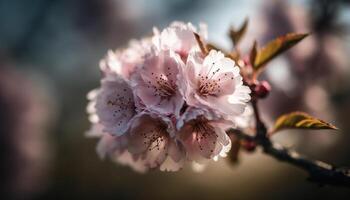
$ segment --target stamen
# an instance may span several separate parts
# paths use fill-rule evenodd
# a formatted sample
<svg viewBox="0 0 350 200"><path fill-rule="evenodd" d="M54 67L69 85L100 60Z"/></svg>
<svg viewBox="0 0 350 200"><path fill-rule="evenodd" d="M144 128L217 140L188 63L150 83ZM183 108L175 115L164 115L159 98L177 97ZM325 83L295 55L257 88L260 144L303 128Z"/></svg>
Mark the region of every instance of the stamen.
<svg viewBox="0 0 350 200"><path fill-rule="evenodd" d="M117 93L115 96L116 96L116 98L107 100L107 105L113 107L113 117L120 117L121 119L124 117L128 117L128 113L130 116L130 113L125 111L131 110L135 110L135 107L133 99L130 97L128 97L124 94ZM123 124L123 120L121 120L116 124L119 126L120 126ZM124 87L123 92L126 93L127 91L126 87L125 89Z"/></svg>
<svg viewBox="0 0 350 200"><path fill-rule="evenodd" d="M214 133L215 137L219 137L218 136L213 129L213 127L211 126L205 121L201 119L197 119L199 120L195 120L193 124L193 133L195 133L195 140L196 140L199 147L200 151L203 151L202 141L209 139ZM216 139L213 143L213 144L215 148L216 141ZM210 152L213 152L214 150L215 149L210 149Z"/></svg>
<svg viewBox="0 0 350 200"><path fill-rule="evenodd" d="M154 81L153 85L151 81L148 82L148 88L153 88L154 90L154 96L157 96L161 98L161 100L169 100L176 92L177 87L173 80L167 78L173 74L171 72L165 73L167 74L156 75L152 71L151 76L152 74ZM168 70L170 70L170 67L168 67Z"/></svg>
<svg viewBox="0 0 350 200"><path fill-rule="evenodd" d="M221 92L221 88L220 83L223 81L228 79L229 78L232 80L235 78L232 75L230 78L227 73L224 73L224 78L219 78L215 79L214 76L219 74L219 73L221 69L220 67L217 67L217 69L213 71L212 72L214 65L215 67L215 62L213 62L205 77L204 75L198 74L199 79L198 84L198 93L205 97L208 96L216 96ZM210 74L210 78L209 76Z"/></svg>
<svg viewBox="0 0 350 200"><path fill-rule="evenodd" d="M166 145L161 146L167 138L166 135L166 126L162 125L164 124L159 123L159 125L157 125L155 129L147 132L142 133L142 135L145 140L144 139L144 144L148 146L148 151L151 151L155 149L159 151L160 151L162 147L164 150L166 147Z"/></svg>

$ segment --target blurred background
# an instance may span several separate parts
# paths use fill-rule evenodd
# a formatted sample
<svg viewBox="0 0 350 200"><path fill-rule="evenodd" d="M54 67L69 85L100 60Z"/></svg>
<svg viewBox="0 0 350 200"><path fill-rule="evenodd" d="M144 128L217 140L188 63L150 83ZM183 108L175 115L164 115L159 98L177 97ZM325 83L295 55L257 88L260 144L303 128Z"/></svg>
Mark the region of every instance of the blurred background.
<svg viewBox="0 0 350 200"><path fill-rule="evenodd" d="M230 25L238 27L247 16L251 20L246 38L242 42L242 50L247 53L255 38L261 46L274 37L290 32L309 32L313 34L287 53L271 62L262 79L270 80L273 89L270 97L262 102L265 121L270 124L282 113L301 109L340 127L340 132L324 131L285 131L273 137L274 141L281 143L311 157L342 166L350 166L350 58L350 3L346 0L247 0L243 1L233 0L214 1L204 0L55 0L0 0L0 149L1 199L195 199L315 199L349 199L350 189L326 186L322 187L306 181L307 175L304 171L266 156L259 151L253 153L241 152L238 165L223 159L218 162L213 162L201 173L194 172L190 166L177 173L164 173L156 171L145 174L134 173L130 168L117 165L107 160L102 162L95 153L96 140L85 138L84 133L90 127L85 110L87 92L99 86L99 61L109 49L119 48L127 44L128 40L150 34L153 26L163 28L175 20L195 23L204 22L208 24L209 40L225 48L231 48L227 35Z"/></svg>

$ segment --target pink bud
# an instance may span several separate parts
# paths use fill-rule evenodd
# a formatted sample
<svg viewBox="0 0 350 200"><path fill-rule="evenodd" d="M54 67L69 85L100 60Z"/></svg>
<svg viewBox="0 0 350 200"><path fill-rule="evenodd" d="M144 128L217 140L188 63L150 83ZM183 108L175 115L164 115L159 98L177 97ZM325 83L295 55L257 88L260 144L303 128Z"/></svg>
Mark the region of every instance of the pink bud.
<svg viewBox="0 0 350 200"><path fill-rule="evenodd" d="M263 81L256 85L256 88L255 86L254 91L257 96L257 97L261 98L265 98L269 93L271 89L271 88L270 84L266 81Z"/></svg>
<svg viewBox="0 0 350 200"><path fill-rule="evenodd" d="M256 142L252 141L242 140L241 145L246 151L251 152L255 151L257 145Z"/></svg>

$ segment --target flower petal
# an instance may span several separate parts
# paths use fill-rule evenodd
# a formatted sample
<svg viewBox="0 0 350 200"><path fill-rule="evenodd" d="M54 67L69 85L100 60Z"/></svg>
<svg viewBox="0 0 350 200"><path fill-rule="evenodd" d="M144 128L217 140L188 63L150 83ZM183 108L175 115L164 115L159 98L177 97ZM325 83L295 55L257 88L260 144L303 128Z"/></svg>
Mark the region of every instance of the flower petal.
<svg viewBox="0 0 350 200"><path fill-rule="evenodd" d="M129 137L129 143L128 148L131 153L135 155L139 155L142 160L144 160L145 164L150 168L159 167L165 160L169 154L168 153L171 141L170 135L168 131L168 124L160 118L155 118L147 114L144 114L136 119L132 125L130 129ZM174 152L171 154L175 156ZM173 151L172 147L170 150Z"/></svg>
<svg viewBox="0 0 350 200"><path fill-rule="evenodd" d="M168 50L166 51L161 50L156 54L150 55L144 59L145 61L138 73L139 74L132 77L132 84L136 94L145 105L148 109L153 110L162 114L178 114L181 108L183 103L183 99L178 89L177 82L177 75L179 72L179 68L182 68L184 65L180 58L172 52Z"/></svg>
<svg viewBox="0 0 350 200"><path fill-rule="evenodd" d="M128 48L120 50L115 51L109 50L105 58L100 62L100 70L104 73L106 77L113 77L116 75L120 76L124 78L129 78L135 71L137 67L143 60L143 56L150 51L152 45L152 40L147 38L142 40L131 40L129 43Z"/></svg>
<svg viewBox="0 0 350 200"><path fill-rule="evenodd" d="M180 140L183 144L186 149L189 159L199 162L203 159L210 159L220 154L220 153L224 146L227 146L229 143L227 139L225 131L218 127L215 127L206 120L196 119L184 125L179 134Z"/></svg>
<svg viewBox="0 0 350 200"><path fill-rule="evenodd" d="M112 160L120 164L124 165L129 166L134 170L141 173L145 173L148 169L143 160L138 158L136 160L134 157L131 153L126 150L122 151L116 151L112 156Z"/></svg>
<svg viewBox="0 0 350 200"><path fill-rule="evenodd" d="M239 68L236 66L234 61L225 57L223 53L212 49L207 56L203 60L199 53L194 52L196 51L190 53L186 67L181 73L185 73L179 77L184 77L185 81L180 88L181 92L184 96L188 105L200 108L212 109L224 115L223 117L230 115L234 115L236 116L242 114L246 106L246 104L250 99L250 89L243 85L242 77L239 72Z"/></svg>
<svg viewBox="0 0 350 200"><path fill-rule="evenodd" d="M101 85L101 90L96 100L96 112L99 118L99 122L104 126L104 131L110 133L114 135L121 135L125 133L129 126L129 123L136 113L135 109L133 93L130 87L126 81L119 77L115 77L115 80L107 79L109 80L103 79Z"/></svg>

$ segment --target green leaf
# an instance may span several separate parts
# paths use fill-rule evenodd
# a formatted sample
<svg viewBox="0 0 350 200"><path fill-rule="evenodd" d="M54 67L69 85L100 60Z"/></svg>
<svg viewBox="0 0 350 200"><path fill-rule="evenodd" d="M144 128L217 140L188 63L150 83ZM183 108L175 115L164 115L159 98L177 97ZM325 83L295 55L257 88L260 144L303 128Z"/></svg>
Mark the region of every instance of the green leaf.
<svg viewBox="0 0 350 200"><path fill-rule="evenodd" d="M276 121L273 129L271 132L271 134L284 129L311 129L315 130L320 129L330 129L337 130L337 128L333 125L322 120L316 118L306 113L302 112L293 112L291 113L285 114L279 117Z"/></svg>
<svg viewBox="0 0 350 200"><path fill-rule="evenodd" d="M265 46L259 50L258 49L257 55L255 61L253 65L255 70L258 70L268 62L283 52L287 50L295 45L307 36L309 35L307 34L289 33L289 34L282 36L279 37L270 42Z"/></svg>
<svg viewBox="0 0 350 200"><path fill-rule="evenodd" d="M249 20L247 19L245 19L243 23L239 29L237 30L235 30L232 26L229 32L229 35L234 46L237 46L239 42L243 37L245 34L247 30Z"/></svg>

